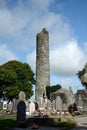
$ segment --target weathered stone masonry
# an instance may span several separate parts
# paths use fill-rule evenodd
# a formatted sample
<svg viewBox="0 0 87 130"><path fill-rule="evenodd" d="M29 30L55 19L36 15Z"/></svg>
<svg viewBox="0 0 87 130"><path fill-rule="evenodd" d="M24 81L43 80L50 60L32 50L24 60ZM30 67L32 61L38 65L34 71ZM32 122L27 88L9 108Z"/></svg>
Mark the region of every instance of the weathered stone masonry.
<svg viewBox="0 0 87 130"><path fill-rule="evenodd" d="M44 28L41 32L37 34L36 39L36 93L35 98L38 104L40 105L41 99L42 97L43 99L43 95L44 93L46 97L45 91L45 87L48 85L50 85L50 71L49 56L49 36L48 31Z"/></svg>

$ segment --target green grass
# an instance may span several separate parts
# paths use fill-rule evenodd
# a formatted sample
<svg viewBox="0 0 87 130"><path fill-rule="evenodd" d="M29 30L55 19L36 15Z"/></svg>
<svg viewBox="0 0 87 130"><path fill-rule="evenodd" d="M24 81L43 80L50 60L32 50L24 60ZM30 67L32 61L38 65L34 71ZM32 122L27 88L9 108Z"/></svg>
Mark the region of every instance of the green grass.
<svg viewBox="0 0 87 130"><path fill-rule="evenodd" d="M53 122L52 125L53 126L61 128L63 128L63 127L67 129L65 130L70 130L76 126L76 122L72 121L66 121L64 122Z"/></svg>
<svg viewBox="0 0 87 130"><path fill-rule="evenodd" d="M16 119L11 117L9 118L4 117L0 117L0 130L4 130L6 128L13 128L15 126L16 120Z"/></svg>
<svg viewBox="0 0 87 130"><path fill-rule="evenodd" d="M14 117L8 117L6 118L6 117L0 117L0 130L6 130L6 128L13 128L16 125L16 119ZM74 121L68 120L68 121L62 121L63 122L53 121L51 122L51 126L62 128L63 127L66 128L66 130L70 130L76 126L76 123ZM23 124L25 126L25 124ZM29 125L29 124L26 124ZM28 123L29 123L29 122ZM23 127L23 126L22 127Z"/></svg>

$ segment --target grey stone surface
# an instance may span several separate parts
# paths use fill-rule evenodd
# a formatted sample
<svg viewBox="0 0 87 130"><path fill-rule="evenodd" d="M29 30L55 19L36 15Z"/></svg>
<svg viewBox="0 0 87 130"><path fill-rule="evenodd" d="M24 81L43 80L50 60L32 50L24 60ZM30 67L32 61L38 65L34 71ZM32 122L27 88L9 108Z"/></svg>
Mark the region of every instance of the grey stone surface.
<svg viewBox="0 0 87 130"><path fill-rule="evenodd" d="M25 92L21 91L20 90L19 96L19 100L24 101L26 100L26 97Z"/></svg>
<svg viewBox="0 0 87 130"><path fill-rule="evenodd" d="M17 106L17 122L19 123L25 121L26 117L26 105L24 101L20 101Z"/></svg>
<svg viewBox="0 0 87 130"><path fill-rule="evenodd" d="M56 110L67 110L70 103L71 105L74 101L75 103L75 99L73 94L71 90L70 89L66 89L62 88L63 89L59 89L58 91L51 93L51 101L55 103L53 103L54 106L52 107Z"/></svg>
<svg viewBox="0 0 87 130"><path fill-rule="evenodd" d="M13 109L13 102L11 101L7 103L7 111L11 113Z"/></svg>
<svg viewBox="0 0 87 130"><path fill-rule="evenodd" d="M84 90L78 90L76 94L75 98L77 105L81 107L85 110L87 111L87 89L82 89Z"/></svg>
<svg viewBox="0 0 87 130"><path fill-rule="evenodd" d="M55 106L56 110L62 110L62 104L63 104L62 100L60 96L57 96L55 100Z"/></svg>
<svg viewBox="0 0 87 130"><path fill-rule="evenodd" d="M16 111L17 109L18 100L14 98L12 101L13 103L13 111Z"/></svg>
<svg viewBox="0 0 87 130"><path fill-rule="evenodd" d="M0 110L4 109L3 108L3 102L0 101Z"/></svg>
<svg viewBox="0 0 87 130"><path fill-rule="evenodd" d="M44 96L42 95L46 96L46 92L45 89L47 85L50 85L50 72L49 57L49 36L48 31L44 28L41 32L37 34L36 39L36 93L35 97L36 101L40 107L41 102L41 98Z"/></svg>
<svg viewBox="0 0 87 130"><path fill-rule="evenodd" d="M36 103L32 102L29 104L30 116L32 116L35 110L35 104Z"/></svg>

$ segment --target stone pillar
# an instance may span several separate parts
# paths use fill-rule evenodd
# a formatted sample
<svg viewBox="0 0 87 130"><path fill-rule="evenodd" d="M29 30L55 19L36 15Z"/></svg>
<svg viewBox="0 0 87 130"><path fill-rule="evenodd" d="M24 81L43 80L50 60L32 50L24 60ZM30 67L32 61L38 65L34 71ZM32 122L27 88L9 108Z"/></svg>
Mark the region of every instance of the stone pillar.
<svg viewBox="0 0 87 130"><path fill-rule="evenodd" d="M37 104L38 102L39 108L40 106L40 101L41 99L39 98L43 97L43 95L45 96L47 95L44 95L45 89L47 85L50 85L50 72L49 57L49 36L48 31L44 28L41 32L37 34L36 39L36 90L35 97Z"/></svg>

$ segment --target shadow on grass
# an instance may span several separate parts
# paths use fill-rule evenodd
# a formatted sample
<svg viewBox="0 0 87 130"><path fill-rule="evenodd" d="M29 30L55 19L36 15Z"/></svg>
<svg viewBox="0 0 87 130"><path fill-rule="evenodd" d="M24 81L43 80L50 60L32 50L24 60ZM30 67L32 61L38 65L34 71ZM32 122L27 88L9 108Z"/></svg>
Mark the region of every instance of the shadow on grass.
<svg viewBox="0 0 87 130"><path fill-rule="evenodd" d="M61 128L65 130L70 130L74 128L75 126L76 128L76 122L70 121L64 122L60 122L62 121L57 118L55 121L55 118L28 118L28 123L29 125L33 124L33 120L34 122L34 123L38 124L40 126L48 126L46 127L50 126L48 127L54 127Z"/></svg>
<svg viewBox="0 0 87 130"><path fill-rule="evenodd" d="M0 130L7 130L9 128L13 128L15 126L16 122L17 121L13 118L6 118L0 117Z"/></svg>

